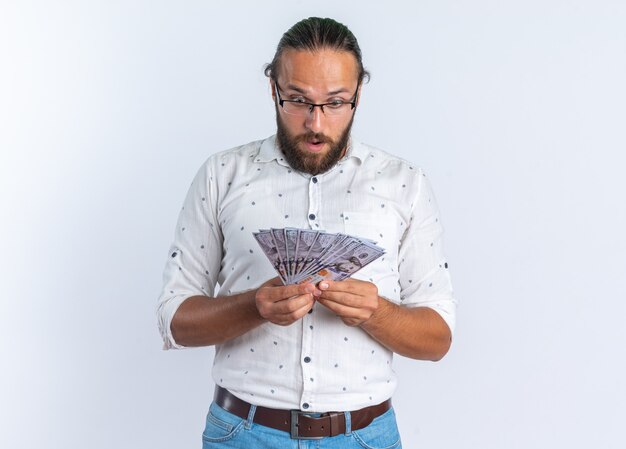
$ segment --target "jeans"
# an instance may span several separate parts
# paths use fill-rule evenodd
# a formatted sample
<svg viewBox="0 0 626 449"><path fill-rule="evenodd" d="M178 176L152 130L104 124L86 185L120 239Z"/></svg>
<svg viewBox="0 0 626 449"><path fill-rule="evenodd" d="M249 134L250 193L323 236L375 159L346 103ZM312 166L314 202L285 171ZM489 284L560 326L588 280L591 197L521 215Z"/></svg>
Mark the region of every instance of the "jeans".
<svg viewBox="0 0 626 449"><path fill-rule="evenodd" d="M203 444L203 449L219 448L244 449L270 448L289 449L401 449L401 443L393 408L378 417L368 426L359 430L351 431L350 426L349 411L346 415L346 434L314 440L304 440L292 439L289 433L253 423L256 406L251 407L248 419L243 419L226 411L212 402L207 416L205 429L202 436Z"/></svg>

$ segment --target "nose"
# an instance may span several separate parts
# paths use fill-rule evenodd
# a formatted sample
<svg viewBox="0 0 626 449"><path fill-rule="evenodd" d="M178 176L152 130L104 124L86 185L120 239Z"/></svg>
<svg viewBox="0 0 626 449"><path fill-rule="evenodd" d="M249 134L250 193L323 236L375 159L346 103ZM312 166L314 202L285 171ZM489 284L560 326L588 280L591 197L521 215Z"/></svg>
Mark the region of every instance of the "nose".
<svg viewBox="0 0 626 449"><path fill-rule="evenodd" d="M317 107L313 107L312 111L307 114L306 119L305 125L307 129L309 129L314 132L320 132L322 129L322 122L324 114L321 109L318 105Z"/></svg>

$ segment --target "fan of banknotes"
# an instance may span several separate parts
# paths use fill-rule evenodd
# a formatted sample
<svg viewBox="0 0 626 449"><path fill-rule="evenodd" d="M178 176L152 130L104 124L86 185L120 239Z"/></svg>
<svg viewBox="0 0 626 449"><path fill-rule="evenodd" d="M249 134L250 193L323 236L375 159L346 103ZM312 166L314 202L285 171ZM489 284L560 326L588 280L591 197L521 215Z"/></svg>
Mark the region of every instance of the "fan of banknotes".
<svg viewBox="0 0 626 449"><path fill-rule="evenodd" d="M255 238L279 275L285 285L309 282L314 284L324 279L341 280L348 278L359 270L384 254L386 250L376 245L375 241L339 233L330 233L305 229L290 228L272 229L252 233Z"/></svg>

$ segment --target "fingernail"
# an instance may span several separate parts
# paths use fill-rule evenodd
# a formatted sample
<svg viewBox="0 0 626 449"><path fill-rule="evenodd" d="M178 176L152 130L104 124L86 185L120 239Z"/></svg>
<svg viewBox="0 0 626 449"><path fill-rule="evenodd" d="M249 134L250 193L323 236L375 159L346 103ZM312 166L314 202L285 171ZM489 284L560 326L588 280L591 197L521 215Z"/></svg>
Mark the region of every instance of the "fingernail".
<svg viewBox="0 0 626 449"><path fill-rule="evenodd" d="M320 288L325 289L327 289L328 288L328 284L324 282L320 283Z"/></svg>

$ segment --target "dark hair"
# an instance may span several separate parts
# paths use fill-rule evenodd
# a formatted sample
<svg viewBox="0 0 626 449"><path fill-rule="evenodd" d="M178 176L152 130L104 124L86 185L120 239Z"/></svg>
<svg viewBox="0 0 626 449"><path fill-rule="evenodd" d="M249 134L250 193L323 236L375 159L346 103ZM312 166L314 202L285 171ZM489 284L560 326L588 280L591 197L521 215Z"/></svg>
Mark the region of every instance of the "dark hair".
<svg viewBox="0 0 626 449"><path fill-rule="evenodd" d="M331 49L350 52L355 56L358 66L358 81L360 85L363 80L369 81L370 73L363 68L361 51L355 36L346 26L330 18L310 17L295 24L284 34L279 42L272 62L265 65L264 74L275 81L281 57L285 49L290 48L297 50L303 50L314 51L324 49Z"/></svg>

